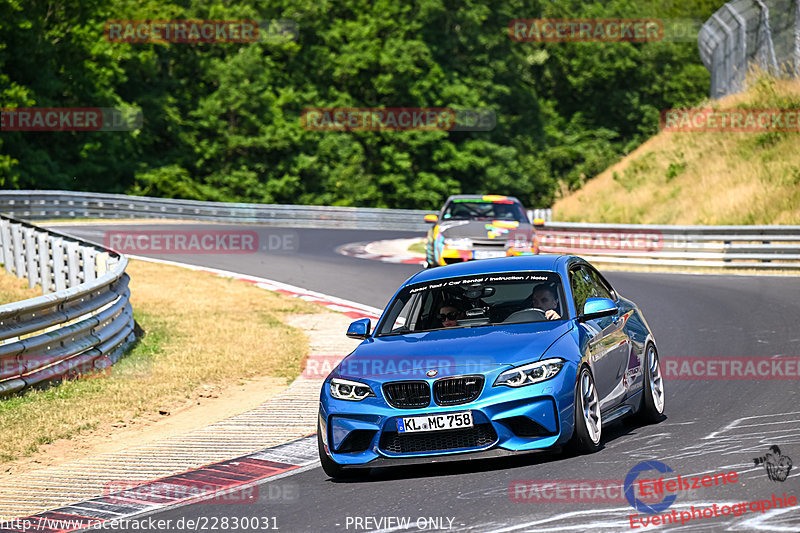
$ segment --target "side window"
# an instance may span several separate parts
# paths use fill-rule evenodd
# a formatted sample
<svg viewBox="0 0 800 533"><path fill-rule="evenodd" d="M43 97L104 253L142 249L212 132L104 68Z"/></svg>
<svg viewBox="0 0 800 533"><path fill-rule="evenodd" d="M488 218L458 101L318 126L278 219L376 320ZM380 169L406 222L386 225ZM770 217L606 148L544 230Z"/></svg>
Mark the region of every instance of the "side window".
<svg viewBox="0 0 800 533"><path fill-rule="evenodd" d="M587 298L596 297L614 299L610 289L597 272L590 268L581 265L570 272L570 281L577 313L579 314L583 312L583 307Z"/></svg>
<svg viewBox="0 0 800 533"><path fill-rule="evenodd" d="M610 288L600 275L594 269L583 267L583 269L587 271L592 281L594 289L594 297L608 298L613 300L615 299Z"/></svg>
<svg viewBox="0 0 800 533"><path fill-rule="evenodd" d="M583 311L583 307L586 299L593 296L592 283L586 271L582 267L578 267L570 271L570 284L572 291L577 314L580 315Z"/></svg>
<svg viewBox="0 0 800 533"><path fill-rule="evenodd" d="M425 297L422 303L422 307L419 314L419 318L415 324L415 327L411 330L414 331L429 329L438 326L432 326L430 325L433 320L434 315L438 313L439 306L434 307L434 301L441 301L441 297L437 298L432 294Z"/></svg>
<svg viewBox="0 0 800 533"><path fill-rule="evenodd" d="M381 330L381 334L394 333L407 330L412 326L408 324L410 316L414 316L414 310L418 308L420 303L420 295L416 294L410 297L408 301L404 302L400 300L396 300L394 305L387 318L386 322Z"/></svg>

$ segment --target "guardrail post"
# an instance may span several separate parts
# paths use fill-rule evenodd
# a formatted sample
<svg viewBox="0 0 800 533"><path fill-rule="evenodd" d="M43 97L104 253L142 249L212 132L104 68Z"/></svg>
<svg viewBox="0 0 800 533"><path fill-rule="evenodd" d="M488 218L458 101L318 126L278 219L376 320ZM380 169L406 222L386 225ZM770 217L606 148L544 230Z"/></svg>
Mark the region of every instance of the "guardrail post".
<svg viewBox="0 0 800 533"><path fill-rule="evenodd" d="M23 278L25 275L25 264L24 259L25 259L22 240L22 226L18 224L12 224L11 227L12 236L15 274L18 278Z"/></svg>
<svg viewBox="0 0 800 533"><path fill-rule="evenodd" d="M82 264L81 269L83 273L83 282L88 282L94 280L96 277L95 273L96 271L95 258L96 252L93 248L85 247L81 247L81 254Z"/></svg>
<svg viewBox="0 0 800 533"><path fill-rule="evenodd" d="M95 257L97 276L99 277L103 275L108 271L108 267L109 255L107 252L99 252Z"/></svg>
<svg viewBox="0 0 800 533"><path fill-rule="evenodd" d="M8 220L0 220L0 241L2 241L3 262L5 269L9 274L13 274L13 257L11 249L11 239L10 224Z"/></svg>
<svg viewBox="0 0 800 533"><path fill-rule="evenodd" d="M40 279L43 295L51 292L52 283L51 278L52 274L49 242L47 234L42 232L36 234L39 260L40 275Z"/></svg>
<svg viewBox="0 0 800 533"><path fill-rule="evenodd" d="M29 284L29 288L34 288L38 280L40 271L37 267L36 260L37 256L36 251L36 237L34 228L25 228L24 232L25 242L25 252L27 268L27 276Z"/></svg>
<svg viewBox="0 0 800 533"><path fill-rule="evenodd" d="M74 242L67 242L66 246L67 256L67 272L68 286L73 287L81 283L80 261L79 256L80 252L78 243Z"/></svg>
<svg viewBox="0 0 800 533"><path fill-rule="evenodd" d="M64 244L62 238L54 238L50 237L53 259L53 270L54 282L56 291L61 291L67 288L66 274L65 269L66 269L64 253Z"/></svg>

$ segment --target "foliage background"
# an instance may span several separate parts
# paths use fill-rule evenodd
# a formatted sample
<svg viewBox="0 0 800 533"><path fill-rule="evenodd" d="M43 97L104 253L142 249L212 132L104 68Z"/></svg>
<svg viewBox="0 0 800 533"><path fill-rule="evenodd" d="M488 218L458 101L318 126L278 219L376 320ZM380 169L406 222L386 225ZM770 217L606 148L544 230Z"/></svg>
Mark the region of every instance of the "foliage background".
<svg viewBox="0 0 800 533"><path fill-rule="evenodd" d="M560 193L577 188L656 132L660 109L694 105L708 94L709 76L698 55L696 42L610 43L520 43L508 38L508 23L515 18L653 17L706 19L723 3L706 0L669 1L473 0L211 0L204 2L151 0L0 0L0 106L7 107L111 107L131 104L143 109L144 127L134 132L0 132L0 183L2 187L120 192L189 199L436 209L447 195L458 193L514 194L530 207L549 206ZM489 107L497 113L497 127L489 132L315 132L302 129L299 118L303 107ZM293 19L300 29L297 41L217 44L133 44L108 42L102 33L106 19L279 19Z"/></svg>

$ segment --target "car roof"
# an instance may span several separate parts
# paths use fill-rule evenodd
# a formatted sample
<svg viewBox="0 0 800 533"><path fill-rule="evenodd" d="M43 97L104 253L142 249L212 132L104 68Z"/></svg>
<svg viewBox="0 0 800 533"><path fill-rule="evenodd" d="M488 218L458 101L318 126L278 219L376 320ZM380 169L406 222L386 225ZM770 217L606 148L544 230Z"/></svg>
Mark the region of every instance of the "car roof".
<svg viewBox="0 0 800 533"><path fill-rule="evenodd" d="M445 204L455 199L466 199L481 200L487 197L493 197L498 199L498 200L502 199L512 201L521 204L521 203L516 197L503 195L492 195L470 194L462 194L458 195L453 195L449 196L445 202Z"/></svg>
<svg viewBox="0 0 800 533"><path fill-rule="evenodd" d="M570 255L548 255L538 255L507 257L467 261L450 265L423 270L406 281L402 286L448 278L481 274L490 274L521 271L544 271L559 272L558 264L561 259L575 257Z"/></svg>

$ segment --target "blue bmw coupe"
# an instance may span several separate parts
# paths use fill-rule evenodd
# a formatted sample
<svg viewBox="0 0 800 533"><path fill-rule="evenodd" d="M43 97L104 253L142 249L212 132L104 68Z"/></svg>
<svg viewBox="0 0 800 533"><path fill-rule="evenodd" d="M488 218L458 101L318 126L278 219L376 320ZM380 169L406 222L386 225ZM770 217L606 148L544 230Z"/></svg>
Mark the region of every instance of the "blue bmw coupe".
<svg viewBox="0 0 800 533"><path fill-rule="evenodd" d="M329 374L321 390L318 429L319 454L324 471L333 478L365 473L364 468L414 463L492 457L558 447L589 454L600 447L603 426L624 416L636 414L643 422L655 422L663 416L665 393L655 340L640 310L633 302L622 297L594 267L577 256L547 255L501 258L457 264L417 273L400 286L372 332L368 318L352 322L346 335L364 341Z"/></svg>

